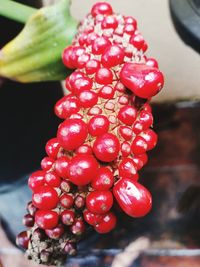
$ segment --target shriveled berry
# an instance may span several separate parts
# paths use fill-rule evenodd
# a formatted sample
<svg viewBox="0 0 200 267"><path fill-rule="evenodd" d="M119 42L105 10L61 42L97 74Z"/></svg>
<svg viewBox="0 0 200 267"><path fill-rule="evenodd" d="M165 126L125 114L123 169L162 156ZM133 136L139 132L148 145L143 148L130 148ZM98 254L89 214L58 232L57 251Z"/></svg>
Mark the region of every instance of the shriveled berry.
<svg viewBox="0 0 200 267"><path fill-rule="evenodd" d="M45 232L48 237L52 239L56 239L56 240L60 238L63 234L64 232L64 228L62 224L57 225L55 228L50 229L46 229Z"/></svg>
<svg viewBox="0 0 200 267"><path fill-rule="evenodd" d="M104 191L108 190L113 186L114 180L113 172L108 168L106 167L101 167L100 169L99 167L97 174L93 180L92 181L91 186L96 190Z"/></svg>
<svg viewBox="0 0 200 267"><path fill-rule="evenodd" d="M109 212L107 213L102 216L102 220L97 224L94 227L94 228L98 233L103 234L107 233L111 231L116 227L117 219L114 213L113 212Z"/></svg>
<svg viewBox="0 0 200 267"><path fill-rule="evenodd" d="M45 185L36 189L33 194L32 199L34 206L40 209L47 210L52 209L56 207L59 200L58 195L56 191L56 190L49 186Z"/></svg>
<svg viewBox="0 0 200 267"><path fill-rule="evenodd" d="M108 118L103 115L98 115L96 116L95 116L89 121L88 126L88 132L93 136L98 136L103 134L107 132L109 128L109 123L110 125Z"/></svg>
<svg viewBox="0 0 200 267"><path fill-rule="evenodd" d="M83 220L79 219L75 219L74 223L72 224L70 228L71 232L75 235L82 235L85 231L85 224Z"/></svg>
<svg viewBox="0 0 200 267"><path fill-rule="evenodd" d="M45 176L45 180L48 185L52 187L59 187L61 183L61 179L60 178L55 171L50 171L46 173Z"/></svg>
<svg viewBox="0 0 200 267"><path fill-rule="evenodd" d="M88 194L86 198L86 205L87 209L93 213L99 214L103 214L109 211L111 208L113 204L113 196L111 192L109 191L93 191Z"/></svg>
<svg viewBox="0 0 200 267"><path fill-rule="evenodd" d="M135 120L137 115L137 111L135 107L129 106L125 106L121 108L118 113L118 119L124 123L124 124L128 125L132 125Z"/></svg>
<svg viewBox="0 0 200 267"><path fill-rule="evenodd" d="M79 155L74 156L71 160L69 164L68 171L68 177L71 182L76 185L85 185L91 182L92 180L96 175L98 168L98 163L94 157L95 156L83 154L79 154Z"/></svg>
<svg viewBox="0 0 200 267"><path fill-rule="evenodd" d="M58 153L60 149L60 145L57 138L53 138L49 140L46 144L45 149L48 156L54 159L56 159Z"/></svg>
<svg viewBox="0 0 200 267"><path fill-rule="evenodd" d="M85 197L81 195L77 195L74 200L74 205L76 209L83 209L85 205Z"/></svg>
<svg viewBox="0 0 200 267"><path fill-rule="evenodd" d="M110 133L105 133L105 134L98 136L95 141L93 145L93 150L96 157L100 160L106 162L110 162L116 159L118 155L120 148L120 146L118 138L114 135Z"/></svg>
<svg viewBox="0 0 200 267"><path fill-rule="evenodd" d="M72 206L74 202L74 199L72 195L70 194L63 194L60 198L60 203L62 206L63 207L67 209L70 209Z"/></svg>
<svg viewBox="0 0 200 267"><path fill-rule="evenodd" d="M134 163L133 159L129 158L124 158L119 165L119 176L122 177L127 178L131 178L136 174L137 170L135 162Z"/></svg>
<svg viewBox="0 0 200 267"><path fill-rule="evenodd" d="M142 132L141 136L143 137L147 144L147 150L152 150L156 145L158 140L158 136L157 135L152 129L148 129L148 130Z"/></svg>
<svg viewBox="0 0 200 267"><path fill-rule="evenodd" d="M98 100L98 96L97 95L94 91L89 90L85 90L81 92L80 91L79 97L80 105L84 108L88 108L92 107L97 104Z"/></svg>
<svg viewBox="0 0 200 267"><path fill-rule="evenodd" d="M131 152L132 150L133 154L139 155L137 154L143 154L147 151L147 147L148 147L147 143L144 138L140 136L136 136L131 145Z"/></svg>
<svg viewBox="0 0 200 267"><path fill-rule="evenodd" d="M19 247L24 249L28 249L28 246L30 239L28 235L27 231L25 231L21 232L21 233L17 235L16 240L17 247L18 245Z"/></svg>
<svg viewBox="0 0 200 267"><path fill-rule="evenodd" d="M106 68L99 68L96 73L95 78L97 83L101 84L106 85L110 83L112 83L113 77L113 75L110 69Z"/></svg>
<svg viewBox="0 0 200 267"><path fill-rule="evenodd" d="M67 179L67 170L70 159L66 156L62 156L60 157L55 161L54 168L57 175L65 179Z"/></svg>
<svg viewBox="0 0 200 267"><path fill-rule="evenodd" d="M73 186L71 182L66 180L63 180L61 183L60 187L63 192L68 193L73 189Z"/></svg>
<svg viewBox="0 0 200 267"><path fill-rule="evenodd" d="M32 191L34 191L41 186L43 186L45 182L45 177L46 171L42 170L38 170L40 171L37 171L31 174L28 180L28 185Z"/></svg>
<svg viewBox="0 0 200 267"><path fill-rule="evenodd" d="M67 150L73 150L77 148L81 145L82 145L85 140L87 136L88 131L87 130L87 125L80 119L68 119L61 123L58 129L57 135L60 145Z"/></svg>
<svg viewBox="0 0 200 267"><path fill-rule="evenodd" d="M64 225L68 225L68 226L73 224L75 220L75 212L72 210L65 210L61 213L60 218L61 216L61 220Z"/></svg>
<svg viewBox="0 0 200 267"><path fill-rule="evenodd" d="M109 68L116 66L123 63L124 57L124 51L120 46L116 45L109 45L111 46L107 47L102 56L101 61L104 67Z"/></svg>
<svg viewBox="0 0 200 267"><path fill-rule="evenodd" d="M39 228L44 229L51 229L57 226L59 217L57 213L57 212L50 210L38 210L35 215L35 221Z"/></svg>
<svg viewBox="0 0 200 267"><path fill-rule="evenodd" d="M24 214L23 220L24 221L22 221L24 226L28 227L32 227L34 224L34 217L32 215L28 214L26 214L25 216Z"/></svg>
<svg viewBox="0 0 200 267"><path fill-rule="evenodd" d="M75 96L71 94L68 95L63 97L59 100L57 102L54 108L55 113L59 118L64 119L68 118L69 117L74 113L78 112L80 109L80 105L79 101L76 96Z"/></svg>
<svg viewBox="0 0 200 267"><path fill-rule="evenodd" d="M97 16L99 14L105 15L109 15L113 13L113 12L112 8L110 4L106 2L99 2L95 4L94 4L91 10L91 13L93 17Z"/></svg>
<svg viewBox="0 0 200 267"><path fill-rule="evenodd" d="M28 202L27 206L27 210L30 215L33 216L34 216L36 211L37 211L37 209L33 204L31 200L30 202Z"/></svg>
<svg viewBox="0 0 200 267"><path fill-rule="evenodd" d="M41 162L41 168L46 171L50 170L52 167L55 161L55 160L49 157L44 157Z"/></svg>
<svg viewBox="0 0 200 267"><path fill-rule="evenodd" d="M67 241L67 242L64 247L64 251L66 254L71 256L75 256L77 253L76 243L75 242Z"/></svg>

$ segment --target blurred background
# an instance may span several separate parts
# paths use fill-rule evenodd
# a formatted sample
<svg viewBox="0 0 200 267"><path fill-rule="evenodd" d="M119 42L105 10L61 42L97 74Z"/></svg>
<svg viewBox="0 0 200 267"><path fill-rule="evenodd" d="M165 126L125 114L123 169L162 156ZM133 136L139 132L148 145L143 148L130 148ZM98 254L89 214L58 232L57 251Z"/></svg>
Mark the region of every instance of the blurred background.
<svg viewBox="0 0 200 267"><path fill-rule="evenodd" d="M114 0L110 2L116 12L135 17L138 22L138 27L149 45L148 55L158 60L160 68L165 74L165 88L155 99L153 104L154 128L159 137L158 145L149 155L149 162L140 175L142 183L146 185L152 193L154 203L152 212L145 218L134 220L123 215L117 229L108 235L102 236L95 234L90 236L87 241L81 243L79 257L70 260L66 266L75 267L79 266L146 267L193 267L200 266L200 233L199 229L200 217L200 98L200 56L193 47L187 45L176 31L177 25L174 25L170 11L170 3L168 0L137 0ZM59 122L53 114L54 103L62 96L62 89L59 82L28 84L21 84L0 78L0 119L1 123L0 138L0 215L7 238L0 233L0 259L4 260L3 248L7 247L6 238L11 241L9 246L13 248L14 235L23 229L21 219L25 211L25 203L31 197L26 185L28 174L40 168L40 161L45 154L44 147L47 140L55 136L57 128ZM22 29L23 25L0 17L0 48L10 40ZM176 9L182 1L183 26L192 21L192 13L195 18L199 16L199 10L194 8L200 5L198 1L192 7L192 0L175 1L171 2L171 9L173 16L178 15ZM73 0L71 9L73 16L79 20L85 16L96 1L90 0L84 1L84 6L82 0ZM24 3L39 7L42 2L29 0ZM26 267L30 266L27 262L17 266L12 264L2 267ZM197 18L193 27L200 29ZM54 1L44 0L42 4L46 5ZM193 39L191 35L186 35L187 42ZM7 257L14 257L11 249ZM197 37L195 44L199 43ZM177 6L172 4L177 2Z"/></svg>

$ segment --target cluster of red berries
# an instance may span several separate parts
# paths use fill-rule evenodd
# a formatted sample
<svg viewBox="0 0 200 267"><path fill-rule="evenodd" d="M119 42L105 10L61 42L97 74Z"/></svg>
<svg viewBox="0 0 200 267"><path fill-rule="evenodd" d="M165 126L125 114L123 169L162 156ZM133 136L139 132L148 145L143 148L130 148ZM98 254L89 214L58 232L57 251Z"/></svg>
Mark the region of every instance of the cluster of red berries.
<svg viewBox="0 0 200 267"><path fill-rule="evenodd" d="M152 130L153 118L149 102L150 98L159 92L163 85L164 81L162 73L158 70L158 64L155 59L146 57L144 53L147 48L147 44L137 29L137 21L133 18L113 13L112 7L107 3L102 2L94 5L90 13L81 23L72 45L63 51L63 62L67 68L76 69L66 80L65 85L69 93L58 101L55 106L55 114L64 121L58 126L57 137L48 141L46 145L47 156L41 162L41 170L34 172L29 178L28 184L33 192L32 200L27 207L29 213L24 218L24 223L30 231L21 233L17 239L19 244L28 249L30 258L36 253L42 262L40 254L46 259L49 252L46 248L35 253L34 236L46 236L46 240L55 240L54 246L59 250L71 255L75 252L75 241L84 234L88 226L92 226L98 233L108 233L116 226L117 218L115 214L114 203L118 205L127 215L134 217L140 217L145 215L150 211L152 203L151 195L147 189L138 182L138 172L148 161L147 152L155 147L157 140L157 134ZM57 240L63 244L59 248Z"/></svg>

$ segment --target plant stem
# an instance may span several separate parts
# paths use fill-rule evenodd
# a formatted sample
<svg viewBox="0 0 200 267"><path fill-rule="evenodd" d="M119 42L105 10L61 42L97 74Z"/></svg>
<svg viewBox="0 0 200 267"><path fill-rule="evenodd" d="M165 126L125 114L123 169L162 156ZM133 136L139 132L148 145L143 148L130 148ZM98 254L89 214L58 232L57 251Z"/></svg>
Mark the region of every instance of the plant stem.
<svg viewBox="0 0 200 267"><path fill-rule="evenodd" d="M35 8L24 5L10 0L0 0L0 15L4 16L10 19L17 21L21 23L26 23L27 20L30 16L31 15L37 11L37 9Z"/></svg>

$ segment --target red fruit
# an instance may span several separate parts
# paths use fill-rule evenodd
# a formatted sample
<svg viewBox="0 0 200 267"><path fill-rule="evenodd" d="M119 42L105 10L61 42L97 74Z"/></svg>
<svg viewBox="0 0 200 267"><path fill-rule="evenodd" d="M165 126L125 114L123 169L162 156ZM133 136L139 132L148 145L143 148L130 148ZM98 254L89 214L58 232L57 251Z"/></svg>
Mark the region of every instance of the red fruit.
<svg viewBox="0 0 200 267"><path fill-rule="evenodd" d="M58 139L59 142L62 147L67 150L73 150L77 148L81 145L82 145L85 140L87 136L87 125L80 119L68 119L61 123L58 129L57 135Z"/></svg>
<svg viewBox="0 0 200 267"><path fill-rule="evenodd" d="M93 191L88 194L86 198L86 205L87 209L93 213L100 214L104 214L110 210L113 204L113 196L111 192L109 191Z"/></svg>
<svg viewBox="0 0 200 267"><path fill-rule="evenodd" d="M74 67L75 65L75 68L78 68L78 60L79 56L80 56L85 53L85 48L84 48L80 46L73 46L72 48L72 52L70 54L69 59L70 57L70 62L71 62Z"/></svg>
<svg viewBox="0 0 200 267"><path fill-rule="evenodd" d="M124 141L121 145L121 152L123 156L124 157L128 157L130 155L131 151L131 147L129 143L129 142Z"/></svg>
<svg viewBox="0 0 200 267"><path fill-rule="evenodd" d="M59 200L58 195L55 189L54 189L49 186L45 185L40 187L35 190L33 195L32 197L32 201L35 207L39 208L40 209L47 210L52 209L56 207Z"/></svg>
<svg viewBox="0 0 200 267"><path fill-rule="evenodd" d="M39 228L44 229L51 229L56 227L58 223L59 216L58 216L57 212L49 210L40 210L36 212L35 217L35 221Z"/></svg>
<svg viewBox="0 0 200 267"><path fill-rule="evenodd" d="M95 4L94 4L91 10L91 13L93 17L97 16L99 14L105 15L109 15L113 13L112 7L110 6L111 5L105 2L99 2Z"/></svg>
<svg viewBox="0 0 200 267"><path fill-rule="evenodd" d="M139 170L147 163L148 159L148 157L146 153L138 155L134 155L134 157L132 158L136 165L137 170Z"/></svg>
<svg viewBox="0 0 200 267"><path fill-rule="evenodd" d="M110 212L107 212L109 213L103 215L102 218L102 219L99 223L94 226L94 228L98 233L103 234L107 233L111 231L116 227L117 219L114 213Z"/></svg>
<svg viewBox="0 0 200 267"><path fill-rule="evenodd" d="M107 47L102 56L101 61L104 67L109 68L116 66L123 63L124 57L124 51L120 46L116 45L109 45L111 46Z"/></svg>
<svg viewBox="0 0 200 267"><path fill-rule="evenodd" d="M78 70L74 71L68 78L67 76L66 83L66 88L71 91L73 91L73 88L72 88L75 81L80 78L85 77L84 73L81 71Z"/></svg>
<svg viewBox="0 0 200 267"><path fill-rule="evenodd" d="M62 223L66 225L68 225L68 226L73 224L75 220L75 214L73 210L64 210L61 214L60 216L61 218Z"/></svg>
<svg viewBox="0 0 200 267"><path fill-rule="evenodd" d="M100 223L100 222L102 219L104 215L101 215L93 213L86 209L83 213L84 219L87 223L93 226L99 223Z"/></svg>
<svg viewBox="0 0 200 267"><path fill-rule="evenodd" d="M100 65L100 62L94 59L89 60L86 64L85 67L85 69L86 73L90 75L96 73L97 69L99 69Z"/></svg>
<svg viewBox="0 0 200 267"><path fill-rule="evenodd" d="M49 173L48 171L45 175L45 180L48 185L52 187L59 187L61 183L61 179L60 178L56 173L57 172L51 171Z"/></svg>
<svg viewBox="0 0 200 267"><path fill-rule="evenodd" d="M60 145L57 138L53 138L49 140L46 144L45 149L48 156L54 159L58 158L57 157L57 155L60 149Z"/></svg>
<svg viewBox="0 0 200 267"><path fill-rule="evenodd" d="M60 203L64 208L69 209L71 208L74 202L74 199L72 195L70 194L63 194L60 198Z"/></svg>
<svg viewBox="0 0 200 267"><path fill-rule="evenodd" d="M134 33L136 29L134 25L132 24L125 24L123 31L125 33L130 35L134 34Z"/></svg>
<svg viewBox="0 0 200 267"><path fill-rule="evenodd" d="M30 202L28 202L27 206L27 210L30 215L33 216L34 216L36 211L37 211L37 209L33 204L31 200Z"/></svg>
<svg viewBox="0 0 200 267"><path fill-rule="evenodd" d="M96 93L90 90L85 90L81 92L80 91L79 98L79 99L81 107L85 108L89 108L92 107L97 104L98 100L98 97Z"/></svg>
<svg viewBox="0 0 200 267"><path fill-rule="evenodd" d="M96 116L95 116L91 119L90 120L88 124L88 132L93 136L98 136L103 134L107 132L109 128L109 123L110 125L108 118L102 115L98 115Z"/></svg>
<svg viewBox="0 0 200 267"><path fill-rule="evenodd" d="M72 224L70 228L71 232L75 235L82 235L85 231L85 222L84 224L83 220L79 219L75 219L74 223Z"/></svg>
<svg viewBox="0 0 200 267"><path fill-rule="evenodd" d="M75 67L72 61L72 58L71 57L73 52L73 48L72 46L68 46L68 47L64 49L62 55L62 59L63 63L67 68L74 69Z"/></svg>
<svg viewBox="0 0 200 267"><path fill-rule="evenodd" d="M37 171L31 174L31 175L28 180L28 185L32 191L34 191L41 186L43 186L45 182L45 177L46 171L42 170L38 170L40 171Z"/></svg>
<svg viewBox="0 0 200 267"><path fill-rule="evenodd" d="M153 122L153 118L152 113L148 112L144 110L143 109L140 113L139 120L142 125L142 130L147 130L148 128L152 126Z"/></svg>
<svg viewBox="0 0 200 267"><path fill-rule="evenodd" d="M60 187L63 192L68 193L72 190L73 186L71 182L66 180L64 182L64 179L61 183Z"/></svg>
<svg viewBox="0 0 200 267"><path fill-rule="evenodd" d="M129 89L137 96L143 98L149 98L155 95L162 89L164 82L164 78L162 72L160 72L157 68L151 67L141 63L125 63L120 73L120 78L123 84Z"/></svg>
<svg viewBox="0 0 200 267"><path fill-rule="evenodd" d="M149 129L141 133L142 139L143 137L146 142L147 144L147 150L151 150L156 146L158 139L157 134L151 129Z"/></svg>
<svg viewBox="0 0 200 267"><path fill-rule="evenodd" d="M118 155L120 148L120 144L118 138L114 135L110 133L105 133L105 134L98 136L95 141L93 145L93 150L96 157L100 160L106 162L110 162L116 159Z"/></svg>
<svg viewBox="0 0 200 267"><path fill-rule="evenodd" d="M126 178L132 178L137 172L137 170L135 162L130 158L124 158L119 165L119 176L123 178L123 177Z"/></svg>
<svg viewBox="0 0 200 267"><path fill-rule="evenodd" d="M41 168L46 171L50 170L52 167L55 161L55 160L49 157L44 157L41 162Z"/></svg>
<svg viewBox="0 0 200 267"><path fill-rule="evenodd" d="M85 197L81 195L77 195L74 200L74 205L76 209L83 209L85 205Z"/></svg>
<svg viewBox="0 0 200 267"><path fill-rule="evenodd" d="M102 55L102 54L111 43L107 37L99 37L97 38L96 38L92 44L92 53L96 55Z"/></svg>
<svg viewBox="0 0 200 267"><path fill-rule="evenodd" d="M108 86L103 86L99 91L98 93L99 97L106 99L112 99L114 96L115 92L115 88L112 87L107 85Z"/></svg>
<svg viewBox="0 0 200 267"><path fill-rule="evenodd" d="M154 58L147 58L146 61L146 65L149 66L157 68L159 68L158 63Z"/></svg>
<svg viewBox="0 0 200 267"><path fill-rule="evenodd" d="M75 153L78 154L92 154L93 152L92 153L92 148L88 145L86 144L81 145L79 148L76 149Z"/></svg>
<svg viewBox="0 0 200 267"><path fill-rule="evenodd" d="M135 108L131 106L125 106L121 108L118 113L118 119L124 123L124 124L128 125L132 125L135 120L137 115L137 111L136 108Z"/></svg>
<svg viewBox="0 0 200 267"><path fill-rule="evenodd" d="M64 228L63 225L60 224L58 225L54 228L52 229L46 229L45 232L48 237L52 239L58 239L62 236L64 232Z"/></svg>
<svg viewBox="0 0 200 267"><path fill-rule="evenodd" d="M115 16L111 15L104 17L104 19L102 21L101 25L102 29L113 29L113 30L117 28L118 24L118 22Z"/></svg>
<svg viewBox="0 0 200 267"><path fill-rule="evenodd" d="M134 34L130 39L130 43L139 50L142 49L142 48L144 44L144 39L142 35L140 34Z"/></svg>
<svg viewBox="0 0 200 267"><path fill-rule="evenodd" d="M57 175L65 179L67 179L67 170L70 159L68 157L64 156L63 156L59 158L55 161L54 168Z"/></svg>
<svg viewBox="0 0 200 267"><path fill-rule="evenodd" d="M16 240L17 247L18 245L19 247L24 249L28 249L28 245L30 240L28 235L27 231L25 231L21 232L21 233L17 235Z"/></svg>
<svg viewBox="0 0 200 267"><path fill-rule="evenodd" d="M90 54L86 53L84 53L78 57L77 63L77 67L80 69L84 68L86 64L90 59Z"/></svg>
<svg viewBox="0 0 200 267"><path fill-rule="evenodd" d="M99 167L97 174L93 180L92 181L91 185L95 190L104 191L108 190L113 186L114 180L113 172L108 168L106 167L101 167L100 169Z"/></svg>
<svg viewBox="0 0 200 267"><path fill-rule="evenodd" d="M150 192L142 185L137 182L136 182L129 178L123 178L119 180L118 180L113 189L113 193L119 205L125 213L132 217L142 217L146 215L151 210L152 204L152 198Z"/></svg>
<svg viewBox="0 0 200 267"><path fill-rule="evenodd" d="M112 71L110 69L106 68L99 68L96 73L95 78L97 83L105 85L112 83L113 77Z"/></svg>
<svg viewBox="0 0 200 267"><path fill-rule="evenodd" d="M131 145L131 149L132 153L136 155L140 154L144 154L147 150L148 146L147 143L144 138L140 136L136 136Z"/></svg>
<svg viewBox="0 0 200 267"><path fill-rule="evenodd" d="M92 88L93 83L91 79L86 77L82 77L77 79L73 82L72 88L73 86L73 90L76 95L79 95L82 91L87 90L93 89Z"/></svg>
<svg viewBox="0 0 200 267"><path fill-rule="evenodd" d="M74 113L78 112L80 109L80 105L79 101L76 96L75 96L71 94L68 95L63 97L59 100L57 102L54 108L55 113L59 118L64 119L68 118L69 117Z"/></svg>
<svg viewBox="0 0 200 267"><path fill-rule="evenodd" d="M123 126L123 125L119 127L119 133L126 141L127 139L127 141L132 139L134 135L132 129L126 126Z"/></svg>
<svg viewBox="0 0 200 267"><path fill-rule="evenodd" d="M125 24L130 24L134 26L136 30L137 26L137 22L134 18L130 16L126 16L124 19Z"/></svg>
<svg viewBox="0 0 200 267"><path fill-rule="evenodd" d="M99 37L99 35L93 32L88 34L86 44L88 45L92 45L95 40Z"/></svg>
<svg viewBox="0 0 200 267"><path fill-rule="evenodd" d="M85 185L91 182L92 180L96 175L98 168L98 163L94 157L95 156L83 154L79 154L79 155L74 156L71 160L69 164L68 171L68 177L71 182L76 185Z"/></svg>
<svg viewBox="0 0 200 267"><path fill-rule="evenodd" d="M28 227L32 227L34 224L34 217L32 215L28 214L26 214L25 216L24 214L23 220L24 221L22 221L24 226Z"/></svg>

